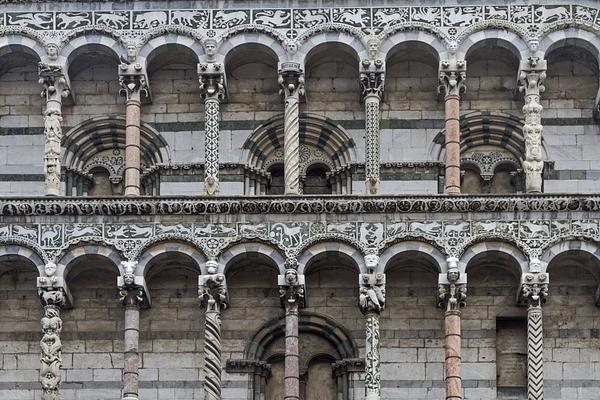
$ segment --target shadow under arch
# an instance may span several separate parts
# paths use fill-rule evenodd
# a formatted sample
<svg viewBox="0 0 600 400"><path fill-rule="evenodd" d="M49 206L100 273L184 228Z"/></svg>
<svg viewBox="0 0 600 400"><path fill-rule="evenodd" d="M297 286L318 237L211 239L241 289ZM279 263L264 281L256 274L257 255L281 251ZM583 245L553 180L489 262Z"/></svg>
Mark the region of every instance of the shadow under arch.
<svg viewBox="0 0 600 400"><path fill-rule="evenodd" d="M218 259L218 263L217 272L220 273L226 274L233 265L242 257L247 254L249 255L253 254L261 256L274 266L280 275L285 273L285 259L281 250L270 244L260 241L249 241L247 242L239 242L229 247L223 251Z"/></svg>
<svg viewBox="0 0 600 400"><path fill-rule="evenodd" d="M346 243L328 240L316 243L307 248L299 255L298 262L298 274L305 274L309 268L314 263L332 256L340 256L351 264L355 272L358 274L367 272L363 254L360 250Z"/></svg>
<svg viewBox="0 0 600 400"><path fill-rule="evenodd" d="M517 246L509 242L500 239L492 241L484 241L475 243L466 248L459 260L458 266L461 273L465 273L472 260L481 255L486 253L495 252L505 256L514 263L518 270L514 272L518 279L520 279L521 274L528 272L529 268L529 261Z"/></svg>
<svg viewBox="0 0 600 400"><path fill-rule="evenodd" d="M142 250L138 262L136 269L136 275L142 276L146 277L153 263L158 259L174 255L178 255L182 257L184 262L182 264L192 269L199 274L207 274L205 264L207 258L203 250L194 244L183 240L163 238L163 239L152 243Z"/></svg>

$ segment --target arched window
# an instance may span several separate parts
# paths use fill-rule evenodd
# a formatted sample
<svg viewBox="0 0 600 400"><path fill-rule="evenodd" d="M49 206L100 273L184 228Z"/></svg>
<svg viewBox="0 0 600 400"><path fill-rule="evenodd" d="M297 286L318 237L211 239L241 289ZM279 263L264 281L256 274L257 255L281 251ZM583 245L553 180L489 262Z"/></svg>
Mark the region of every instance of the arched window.
<svg viewBox="0 0 600 400"><path fill-rule="evenodd" d="M305 193L320 194L332 193L339 194L351 193L351 186L352 178L349 166L356 161L355 144L353 140L343 128L327 118L316 115L301 114L299 123L300 131L299 167L300 176L305 179ZM245 180L246 184L245 194L280 194L275 191L280 174L283 169L283 159L284 123L282 114L272 118L257 128L246 141L243 146L243 157L247 164ZM279 169L271 169L276 165L280 165ZM272 173L269 180L267 172Z"/></svg>
<svg viewBox="0 0 600 400"><path fill-rule="evenodd" d="M284 168L282 163L276 163L269 167L268 171L270 174L270 179L267 185L266 194L277 195L284 194L285 189L284 184Z"/></svg>
<svg viewBox="0 0 600 400"><path fill-rule="evenodd" d="M323 164L313 164L307 168L306 173L304 180L303 191L304 194L332 194L332 188L329 179L330 170L329 167Z"/></svg>
<svg viewBox="0 0 600 400"><path fill-rule="evenodd" d="M65 195L70 196L93 196L122 195L125 163L125 121L123 117L111 116L93 118L84 122L70 130L65 136L62 144L65 149L64 161L66 181ZM141 124L140 131L142 182L142 193L158 195L158 169L153 167L171 161L167 144L160 134L147 124Z"/></svg>

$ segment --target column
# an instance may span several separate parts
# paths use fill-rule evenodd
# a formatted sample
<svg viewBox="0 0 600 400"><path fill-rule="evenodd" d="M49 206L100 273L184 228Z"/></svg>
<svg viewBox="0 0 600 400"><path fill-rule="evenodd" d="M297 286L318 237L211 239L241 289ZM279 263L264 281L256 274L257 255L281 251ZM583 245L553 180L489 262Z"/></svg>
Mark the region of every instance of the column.
<svg viewBox="0 0 600 400"><path fill-rule="evenodd" d="M448 258L447 262L448 266L448 273L439 275L438 300L438 305L444 308L445 344L445 400L455 400L462 399L461 358L461 315L460 308L465 307L466 295L466 286L467 278L466 274L460 272L458 268L458 259L454 258Z"/></svg>
<svg viewBox="0 0 600 400"><path fill-rule="evenodd" d="M300 400L299 354L299 308L304 306L305 293L304 286L304 275L299 275L297 271L297 261L294 259L287 259L285 274L277 276L282 304L285 310L285 349L284 372L284 400Z"/></svg>
<svg viewBox="0 0 600 400"><path fill-rule="evenodd" d="M125 177L124 192L125 196L140 196L141 157L140 138L141 98L150 96L145 71L141 63L136 62L136 47L130 45L127 49L127 59L121 58L122 63L119 66L119 83L121 87L120 94L126 98L125 123L126 123L125 154L125 166L124 173Z"/></svg>
<svg viewBox="0 0 600 400"><path fill-rule="evenodd" d="M525 140L525 159L523 162L526 180L525 188L527 193L542 193L542 174L543 170L542 149L541 145L543 128L541 121L541 115L543 108L540 101L540 95L545 89L543 83L546 77L546 61L538 57L531 57L522 61L519 74L519 90L524 93L525 101L523 108L524 119L523 132Z"/></svg>
<svg viewBox="0 0 600 400"><path fill-rule="evenodd" d="M205 310L205 314L204 371L205 378L204 383L205 400L221 400L221 377L222 371L221 348L221 312L228 307L228 296L226 284L225 275L217 273L217 264L215 260L210 260L206 263L208 274L199 276L199 296L202 306Z"/></svg>
<svg viewBox="0 0 600 400"><path fill-rule="evenodd" d="M122 400L135 400L139 399L139 369L140 365L139 344L139 310L144 305L149 305L149 298L146 291L143 277L135 275L135 270L137 266L137 262L127 261L121 264L123 275L118 277L117 283L119 290L120 301L125 306L124 321L124 359Z"/></svg>
<svg viewBox="0 0 600 400"><path fill-rule="evenodd" d="M439 92L444 95L445 107L445 194L457 195L460 194L460 123L459 119L460 109L460 94L465 91L466 68L466 60L440 60L439 77Z"/></svg>
<svg viewBox="0 0 600 400"><path fill-rule="evenodd" d="M360 79L361 91L361 97L365 105L365 176L366 194L375 195L379 193L380 179L380 112L379 107L384 88L384 62L378 58L373 58L369 59L364 59L361 63Z"/></svg>
<svg viewBox="0 0 600 400"><path fill-rule="evenodd" d="M300 194L302 190L300 183L300 163L299 150L300 146L299 131L299 104L300 96L304 96L304 75L300 64L295 62L287 62L285 63L280 63L278 82L280 86L280 92L284 97L284 172L285 194Z"/></svg>
<svg viewBox="0 0 600 400"><path fill-rule="evenodd" d="M48 263L45 267L46 277L40 277L37 279L38 293L40 297L43 308L43 316L41 319L41 325L43 334L40 344L41 351L40 362L40 380L43 392L42 396L42 400L59 400L59 387L61 380L61 374L60 370L62 365L61 351L62 347L60 336L62 329L62 321L60 317L60 310L67 304L67 295L64 288L60 287L63 282L53 275L56 273L56 265L52 263Z"/></svg>
<svg viewBox="0 0 600 400"><path fill-rule="evenodd" d="M542 311L542 305L547 298L549 277L547 273L527 273L522 276L520 292L521 300L528 307L527 322L527 370L528 392L528 400L543 400L544 396L543 383L543 334Z"/></svg>
<svg viewBox="0 0 600 400"><path fill-rule="evenodd" d="M44 113L44 133L45 137L44 160L45 190L45 194L49 196L56 196L60 195L61 174L61 143L63 136L61 124L62 120L62 98L69 96L69 89L61 66L57 64L40 62L38 65L39 83L43 86L42 97L46 100L46 105ZM52 61L56 61L55 45L51 44L47 46L48 58Z"/></svg>
<svg viewBox="0 0 600 400"><path fill-rule="evenodd" d="M223 65L215 62L197 64L200 84L201 95L205 102L205 147L204 190L205 194L210 195L216 195L219 191L219 181L218 177L219 169L219 138L220 102L224 100L226 96L225 77Z"/></svg>
<svg viewBox="0 0 600 400"><path fill-rule="evenodd" d="M379 317L381 312L385 306L385 274L376 272L379 261L379 257L373 254L365 256L365 262L368 273L359 275L359 306L366 319L365 374L365 382L366 400L379 400L381 391L380 364L380 354L379 341L380 337L379 322Z"/></svg>

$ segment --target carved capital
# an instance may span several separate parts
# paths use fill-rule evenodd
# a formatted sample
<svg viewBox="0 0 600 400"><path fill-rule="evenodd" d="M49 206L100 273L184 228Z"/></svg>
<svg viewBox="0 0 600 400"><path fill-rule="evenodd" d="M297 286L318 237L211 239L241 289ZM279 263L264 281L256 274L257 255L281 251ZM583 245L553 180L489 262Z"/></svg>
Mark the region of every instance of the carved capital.
<svg viewBox="0 0 600 400"><path fill-rule="evenodd" d="M441 60L439 66L439 82L438 91L445 96L453 95L458 96L464 92L466 88L465 84L466 76L466 60Z"/></svg>
<svg viewBox="0 0 600 400"><path fill-rule="evenodd" d="M119 300L124 306L131 305L139 307L149 307L150 303L150 297L146 286L144 277L136 275L137 262L128 260L121 263L122 276L117 277L117 285L119 293Z"/></svg>
<svg viewBox="0 0 600 400"><path fill-rule="evenodd" d="M126 97L127 100L140 100L142 97L149 98L150 94L146 72L141 63L137 62L129 62L131 63L122 62L119 66L119 84L121 88L119 92L122 97Z"/></svg>
<svg viewBox="0 0 600 400"><path fill-rule="evenodd" d="M70 94L68 84L61 65L39 62L38 67L39 83L43 86L43 90L40 95L47 100L46 101L52 100L61 101L61 98L65 98Z"/></svg>
<svg viewBox="0 0 600 400"><path fill-rule="evenodd" d="M67 297L65 291L62 287L38 287L38 294L40 298L43 307L50 306L54 306L60 308L64 307L67 303Z"/></svg>
<svg viewBox="0 0 600 400"><path fill-rule="evenodd" d="M372 312L379 313L385 308L385 274L381 273L371 273L367 274L359 274L359 306L363 314L372 313Z"/></svg>
<svg viewBox="0 0 600 400"><path fill-rule="evenodd" d="M353 373L356 372L361 373L365 371L365 360L358 358L351 359L345 359L339 360L331 364L332 372L336 377L345 375L349 373Z"/></svg>
<svg viewBox="0 0 600 400"><path fill-rule="evenodd" d="M532 307L540 307L546 300L548 293L549 274L545 273L526 273L522 275L521 280L520 289L518 295L519 296L518 303Z"/></svg>
<svg viewBox="0 0 600 400"><path fill-rule="evenodd" d="M221 63L213 62L208 63L198 63L198 71L201 95L203 99L214 99L220 101L225 100L227 92L226 87L225 73L223 65Z"/></svg>
<svg viewBox="0 0 600 400"><path fill-rule="evenodd" d="M304 96L305 92L305 86L304 73L301 64L296 62L287 62L283 63L280 63L278 72L279 74L278 81L280 88L280 94L287 98L293 96L297 97Z"/></svg>
<svg viewBox="0 0 600 400"><path fill-rule="evenodd" d="M278 275L278 282L281 301L284 306L287 304L295 304L300 307L304 307L305 297L305 276L298 273L296 269L288 267L283 275ZM294 258L289 264L286 260L286 267L297 263Z"/></svg>
<svg viewBox="0 0 600 400"><path fill-rule="evenodd" d="M369 96L377 96L377 98L381 99L383 95L385 79L385 63L380 59L363 59L361 63L360 75L361 95L361 99L364 100Z"/></svg>
<svg viewBox="0 0 600 400"><path fill-rule="evenodd" d="M467 289L467 277L466 273L461 273L458 267L458 259L454 257L447 258L448 270L446 274L439 274L438 285L438 306L446 309L447 310L458 310L466 305Z"/></svg>
<svg viewBox="0 0 600 400"><path fill-rule="evenodd" d="M200 275L198 282L198 294L202 307L208 311L212 310L221 311L227 308L229 303L228 294L226 283L226 279L224 274L212 274L208 275Z"/></svg>

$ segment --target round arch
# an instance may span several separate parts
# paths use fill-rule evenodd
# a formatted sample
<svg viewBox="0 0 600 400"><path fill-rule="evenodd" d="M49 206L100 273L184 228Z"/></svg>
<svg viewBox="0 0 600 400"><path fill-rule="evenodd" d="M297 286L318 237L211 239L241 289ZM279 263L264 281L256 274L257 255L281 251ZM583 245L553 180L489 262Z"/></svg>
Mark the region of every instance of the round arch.
<svg viewBox="0 0 600 400"><path fill-rule="evenodd" d="M207 258L203 251L192 244L178 240L163 239L165 241L155 242L146 248L142 250L141 255L138 260L136 271L136 275L142 276L146 276L148 270L148 266L152 260L161 255L171 253L183 254L193 260L199 274L205 274L207 273L205 265Z"/></svg>
<svg viewBox="0 0 600 400"><path fill-rule="evenodd" d="M562 47L569 46L581 47L587 50L597 59L600 57L600 39L597 34L580 28L568 28L550 32L543 36L540 42L539 49L544 54L544 58L547 58L552 51Z"/></svg>
<svg viewBox="0 0 600 400"><path fill-rule="evenodd" d="M65 63L67 72L70 65L76 57L98 46L106 49L109 53L113 53L116 59L127 52L122 43L122 42L113 37L96 33L80 36L79 36L67 42L60 52L59 59Z"/></svg>
<svg viewBox="0 0 600 400"><path fill-rule="evenodd" d="M205 52L201 43L193 38L188 36L171 33L165 33L165 34L151 39L146 43L143 46L138 53L138 60L145 66L147 71L154 58L169 51L175 46L180 46L189 50L191 54L193 54L197 63L204 56Z"/></svg>
<svg viewBox="0 0 600 400"><path fill-rule="evenodd" d="M103 245L95 244L80 244L75 247L65 250L64 255L57 261L57 276L65 278L67 277L69 267L75 260L88 255L99 256L108 260L109 260L118 271L120 276L124 273L121 268L121 263L125 260L117 250Z"/></svg>
<svg viewBox="0 0 600 400"><path fill-rule="evenodd" d="M239 256L248 253L257 253L266 257L276 265L280 274L285 274L285 266L284 268L285 259L280 250L274 246L259 242L244 242L235 244L232 246L227 248L223 251L218 259L218 267L217 272L225 274L231 265L233 260Z"/></svg>
<svg viewBox="0 0 600 400"><path fill-rule="evenodd" d="M561 254L572 251L580 251L588 254L600 262L600 247L597 243L590 241L570 240L566 240L554 244L545 250L540 258L542 271L540 272L546 272L548 266L555 258Z"/></svg>
<svg viewBox="0 0 600 400"><path fill-rule="evenodd" d="M456 51L456 57L459 59L466 59L469 55L473 51L484 46L488 46L492 43L497 46L508 50L520 61L526 59L529 54L529 47L522 37L512 31L495 29L488 29L478 31L466 37Z"/></svg>
<svg viewBox="0 0 600 400"><path fill-rule="evenodd" d="M298 257L298 274L304 274L307 267L315 257L331 255L342 254L350 258L354 263L358 273L366 273L367 271L364 259L364 256L360 250L345 243L328 241L324 241L312 245L304 250Z"/></svg>
<svg viewBox="0 0 600 400"><path fill-rule="evenodd" d="M306 65L307 57L312 50L313 50L318 46L326 43L329 44L333 44L338 43L346 45L351 48L354 52L357 60L361 60L368 57L368 53L364 44L360 38L348 35L347 33L339 32L324 32L311 37L304 42L298 50L296 58L302 65Z"/></svg>
<svg viewBox="0 0 600 400"><path fill-rule="evenodd" d="M472 259L481 254L488 252L499 252L505 254L513 259L519 267L521 275L529 271L529 261L521 251L514 245L505 241L486 241L476 243L468 247L461 256L458 265L459 269L462 273L466 273L466 269Z"/></svg>
<svg viewBox="0 0 600 400"><path fill-rule="evenodd" d="M437 272L444 273L442 272L447 272L447 267L446 258L440 250L428 243L420 241L403 241L392 245L383 250L380 257L377 271L375 272L383 273L388 269L390 262L394 257L402 253L410 251L418 252L426 255L433 259L437 265Z"/></svg>
<svg viewBox="0 0 600 400"><path fill-rule="evenodd" d="M0 259L4 257L18 257L23 258L29 261L37 270L39 276L45 276L44 267L45 263L43 257L34 250L21 244L2 243L0 246Z"/></svg>
<svg viewBox="0 0 600 400"><path fill-rule="evenodd" d="M379 51L382 57L382 59L387 60L390 53L394 47L403 43L411 42L415 42L423 44L429 47L436 56L438 61L447 55L447 51L441 39L437 36L429 32L420 30L418 31L400 31L385 38L381 44Z"/></svg>
<svg viewBox="0 0 600 400"><path fill-rule="evenodd" d="M324 338L328 340L338 352L341 359L352 358L358 358L358 349L354 339L349 331L330 318L317 313L302 311L299 316L299 324L298 329L300 333L311 333ZM285 317L279 317L266 322L256 333L246 347L245 352L245 359L250 360L261 360L267 348L277 339L285 336Z"/></svg>
<svg viewBox="0 0 600 400"><path fill-rule="evenodd" d="M275 55L278 62L283 62L287 60L287 53L280 41L271 35L261 32L240 32L224 39L218 48L217 58L221 61L225 61L232 50L246 44L256 44L264 46L272 51Z"/></svg>
<svg viewBox="0 0 600 400"><path fill-rule="evenodd" d="M8 35L0 36L0 56L4 56L11 53L20 51L30 55L39 60L46 59L46 50L41 42L31 37L17 34L10 34Z"/></svg>

